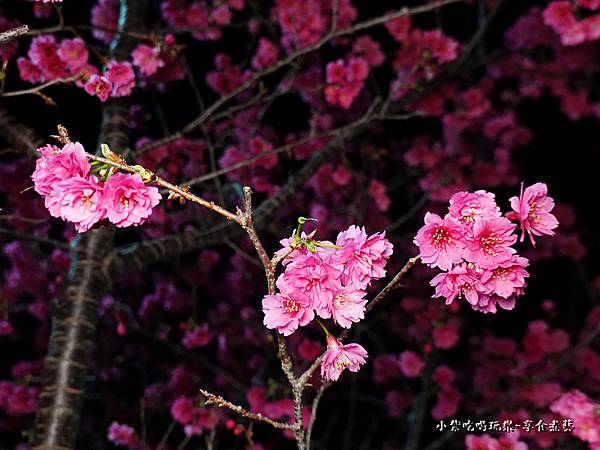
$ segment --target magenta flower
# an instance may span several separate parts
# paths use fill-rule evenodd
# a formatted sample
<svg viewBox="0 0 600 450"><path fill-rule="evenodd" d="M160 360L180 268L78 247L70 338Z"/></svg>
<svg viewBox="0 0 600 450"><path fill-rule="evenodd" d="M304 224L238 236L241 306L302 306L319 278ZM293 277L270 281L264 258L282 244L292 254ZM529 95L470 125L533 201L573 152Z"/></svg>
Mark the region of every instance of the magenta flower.
<svg viewBox="0 0 600 450"><path fill-rule="evenodd" d="M573 434L580 439L589 443L591 448L600 448L600 415L598 415L599 405L591 400L587 395L577 389L573 389L560 397L550 405L550 409L556 413L567 419L572 419L574 423L574 427Z"/></svg>
<svg viewBox="0 0 600 450"><path fill-rule="evenodd" d="M23 81L27 81L31 83L38 83L44 80L43 75L39 67L34 64L33 62L28 59L20 56L17 60L17 66L19 71L19 75Z"/></svg>
<svg viewBox="0 0 600 450"><path fill-rule="evenodd" d="M34 188L36 192L43 196L49 195L56 184L61 181L76 176L86 177L91 169L91 165L87 159L84 148L79 142L66 144L61 151L56 147L52 146L48 146L38 149L42 155L36 162L36 168L31 177L34 183Z"/></svg>
<svg viewBox="0 0 600 450"><path fill-rule="evenodd" d="M186 348L191 349L205 346L212 340L213 334L209 328L207 323L201 326L197 326L190 330L186 331L182 339L182 343Z"/></svg>
<svg viewBox="0 0 600 450"><path fill-rule="evenodd" d="M171 405L170 410L172 416L175 421L183 425L188 424L192 420L194 415L195 409L194 403L188 398L184 396L179 396L181 397L176 398Z"/></svg>
<svg viewBox="0 0 600 450"><path fill-rule="evenodd" d="M64 39L58 48L57 53L60 59L66 66L70 73L76 74L88 63L89 54L84 41L80 38L75 38L71 39Z"/></svg>
<svg viewBox="0 0 600 450"><path fill-rule="evenodd" d="M364 297L367 293L364 291L346 287L342 287L338 291L334 292L333 300L328 311L335 322L345 328L350 328L353 322L358 322L364 318L365 308L367 301ZM322 317L324 315L318 314Z"/></svg>
<svg viewBox="0 0 600 450"><path fill-rule="evenodd" d="M161 196L157 188L153 186L147 186L142 180L139 174L133 174L116 173L109 178L104 187L103 204L107 211L107 216L110 221L118 227L136 226L142 224L151 214L153 208L161 201Z"/></svg>
<svg viewBox="0 0 600 450"><path fill-rule="evenodd" d="M415 352L411 351L404 351L399 355L398 364L402 373L409 378L417 378L425 366L425 364L420 356L418 356Z"/></svg>
<svg viewBox="0 0 600 450"><path fill-rule="evenodd" d="M519 197L514 197L510 198L511 207L514 211L507 214L510 219L515 219L520 221L521 231L520 242L524 240L525 233L529 234L532 245L536 244L533 236L550 235L556 234L552 230L558 227L558 220L551 212L555 206L552 198L547 196L547 186L543 183L537 183L523 190L523 183L521 186L521 193Z"/></svg>
<svg viewBox="0 0 600 450"><path fill-rule="evenodd" d="M494 450L497 444L497 440L486 434L483 434L479 436L471 434L467 434L465 438L466 450Z"/></svg>
<svg viewBox="0 0 600 450"><path fill-rule="evenodd" d="M155 74L159 68L164 66L165 64L159 56L159 51L156 47L152 47L145 44L140 44L132 51L132 56L133 64L138 67L141 73L148 76Z"/></svg>
<svg viewBox="0 0 600 450"><path fill-rule="evenodd" d="M132 427L113 421L110 425L108 430L107 437L110 442L116 445L120 445L129 448L135 448L138 444L138 440Z"/></svg>
<svg viewBox="0 0 600 450"><path fill-rule="evenodd" d="M32 39L28 52L28 56L32 63L41 68L51 61L57 58L57 51L56 40L53 35L44 35L40 36L37 36Z"/></svg>
<svg viewBox="0 0 600 450"><path fill-rule="evenodd" d="M495 194L481 190L472 193L468 192L457 192L450 198L449 205L449 216L457 220L468 229L472 231L474 221L481 218L494 218L501 217L500 210L495 201Z"/></svg>
<svg viewBox="0 0 600 450"><path fill-rule="evenodd" d="M515 294L518 290L522 290L526 284L526 278L530 275L525 269L529 264L528 259L514 254L510 259L500 264L496 267L492 269L483 272L480 282L482 283L487 294L495 294L505 299Z"/></svg>
<svg viewBox="0 0 600 450"><path fill-rule="evenodd" d="M102 102L106 101L111 94L112 90L112 83L105 77L94 74L87 81L84 86L86 92L91 95L97 96Z"/></svg>
<svg viewBox="0 0 600 450"><path fill-rule="evenodd" d="M442 270L449 270L453 264L458 263L462 261L466 243L460 223L455 219L451 217L441 218L437 215L429 212L425 216L425 225L418 231L413 243L419 247L422 261L431 267L438 267Z"/></svg>
<svg viewBox="0 0 600 450"><path fill-rule="evenodd" d="M113 85L111 96L115 97L129 96L135 86L135 73L130 62L124 61L109 61L105 75L106 79Z"/></svg>
<svg viewBox="0 0 600 450"><path fill-rule="evenodd" d="M513 232L516 226L503 216L502 218L482 219L475 222L473 229L473 238L467 241L467 246L464 258L482 268L493 268L510 259L516 251L510 246L516 242L517 237Z"/></svg>
<svg viewBox="0 0 600 450"><path fill-rule="evenodd" d="M52 192L45 198L45 206L53 217L59 217L67 221L74 223L77 231L82 232L88 231L94 224L106 217L106 210L103 204L103 195L102 188L97 181L96 177L92 176L85 178L76 174L76 176L69 178L63 180L54 185Z"/></svg>
<svg viewBox="0 0 600 450"><path fill-rule="evenodd" d="M305 255L296 257L287 267L282 277L286 284L296 290L302 291L310 299L311 307L316 309L318 313L324 314L326 317L334 295L341 287L340 277L341 271L341 267L333 258L329 258L326 254L324 257L316 253L309 252Z"/></svg>
<svg viewBox="0 0 600 450"><path fill-rule="evenodd" d="M352 286L357 289L364 289L369 285L370 281L385 277L386 272L384 268L390 255L393 253L393 246L385 237L385 232L367 236L364 226L360 228L352 224L347 230L338 234L336 241L336 246L343 247L335 252L336 256L344 265L341 280L346 286Z"/></svg>
<svg viewBox="0 0 600 450"><path fill-rule="evenodd" d="M327 349L323 357L321 364L321 376L324 380L337 381L343 370L347 369L352 372L356 372L360 369L360 365L364 364L368 355L367 351L360 345L354 343L343 345L332 335L327 335Z"/></svg>
<svg viewBox="0 0 600 450"><path fill-rule="evenodd" d="M263 323L268 329L276 329L285 336L289 335L295 331L299 326L304 326L311 322L314 317L314 311L311 304L311 299L301 290L296 289L292 286L287 284L281 275L277 281L277 286L280 292L274 295L266 295L262 300L263 311L265 315Z"/></svg>

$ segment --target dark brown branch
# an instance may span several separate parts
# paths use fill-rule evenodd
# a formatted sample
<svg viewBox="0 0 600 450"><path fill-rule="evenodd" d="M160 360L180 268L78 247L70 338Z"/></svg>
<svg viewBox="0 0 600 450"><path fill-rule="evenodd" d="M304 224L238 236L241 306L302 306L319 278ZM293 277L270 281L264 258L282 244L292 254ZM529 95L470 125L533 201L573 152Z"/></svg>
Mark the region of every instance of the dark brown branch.
<svg viewBox="0 0 600 450"><path fill-rule="evenodd" d="M112 274L117 274L139 270L151 264L176 258L182 254L237 238L243 234L243 230L232 222L218 224L207 230L200 230L194 229L137 244L133 247L117 249L111 255L110 259L107 263ZM292 175L276 195L265 200L254 211L253 219L255 227L259 229L266 224L273 215L296 191L298 187L304 184L330 156L334 151L333 145L312 156L296 174Z"/></svg>
<svg viewBox="0 0 600 450"><path fill-rule="evenodd" d="M330 383L325 381L319 388L313 400L310 419L307 429L306 438L306 449L309 450L311 449L311 442L314 425L316 421L318 407L325 390L329 387Z"/></svg>
<svg viewBox="0 0 600 450"><path fill-rule="evenodd" d="M283 430L293 430L295 425L275 421L259 413L253 413L245 409L226 400L222 397L211 393L200 388L199 392L207 398L206 406L215 406L221 408L227 408L246 418L267 423L275 428Z"/></svg>

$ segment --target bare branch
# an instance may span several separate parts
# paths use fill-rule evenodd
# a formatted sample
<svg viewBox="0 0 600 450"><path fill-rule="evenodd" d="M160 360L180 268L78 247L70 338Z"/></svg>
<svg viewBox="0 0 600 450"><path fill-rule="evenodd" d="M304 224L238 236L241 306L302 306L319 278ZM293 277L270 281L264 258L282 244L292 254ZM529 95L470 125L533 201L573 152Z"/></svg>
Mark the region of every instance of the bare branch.
<svg viewBox="0 0 600 450"><path fill-rule="evenodd" d="M248 419L267 423L275 428L283 430L294 430L294 424L289 424L275 421L261 414L251 412L238 405L236 405L226 400L222 397L211 393L203 389L199 389L200 393L206 397L206 406L212 406L229 409Z"/></svg>
<svg viewBox="0 0 600 450"><path fill-rule="evenodd" d="M22 25L9 30L0 33L0 45L3 45L12 40L24 34L28 33L29 29L28 25Z"/></svg>
<svg viewBox="0 0 600 450"><path fill-rule="evenodd" d="M313 400L310 420L307 428L306 439L306 449L309 450L311 449L311 443L312 433L317 416L317 410L321 399L323 395L325 390L330 386L330 382L324 382L319 388Z"/></svg>

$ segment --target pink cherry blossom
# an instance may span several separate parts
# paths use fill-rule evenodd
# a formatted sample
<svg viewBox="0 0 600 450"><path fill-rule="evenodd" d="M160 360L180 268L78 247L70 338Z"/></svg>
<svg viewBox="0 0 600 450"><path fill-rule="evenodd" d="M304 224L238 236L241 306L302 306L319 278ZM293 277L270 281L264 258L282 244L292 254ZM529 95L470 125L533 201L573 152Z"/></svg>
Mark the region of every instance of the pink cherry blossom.
<svg viewBox="0 0 600 450"><path fill-rule="evenodd" d="M521 228L521 234L520 241L522 242L526 233L529 235L532 245L536 246L533 236L554 235L553 229L558 228L558 222L555 216L551 212L554 207L554 200L547 196L547 186L543 183L537 183L524 189L522 184L520 197L514 197L510 198L510 203L514 213L512 212L507 215L509 218L519 220Z"/></svg>
<svg viewBox="0 0 600 450"><path fill-rule="evenodd" d="M510 246L516 242L517 237L513 232L516 226L507 219L503 217L498 218L484 219L476 221L473 227L473 238L468 240L464 256L466 260L476 264L482 268L492 268L503 262L509 260L516 251Z"/></svg>
<svg viewBox="0 0 600 450"><path fill-rule="evenodd" d="M88 231L94 224L106 217L106 210L103 204L103 195L102 188L94 175L86 178L78 175L65 179L55 184L50 194L45 198L45 206L53 217L59 217L67 221L74 223L77 231L82 232Z"/></svg>
<svg viewBox="0 0 600 450"><path fill-rule="evenodd" d="M329 317L329 312L334 293L338 291L341 287L340 277L341 271L341 267L337 261L325 255L323 257L316 253L310 252L308 254L294 258L293 262L288 265L284 273L281 277L285 284L301 291L309 297L312 307L317 310L318 314L325 318Z"/></svg>
<svg viewBox="0 0 600 450"><path fill-rule="evenodd" d="M36 168L31 177L34 183L34 190L43 196L49 195L57 182L76 176L86 177L90 171L91 167L86 155L83 147L79 142L66 144L60 152L57 147L51 146L47 146L37 150L43 155L36 162Z"/></svg>
<svg viewBox="0 0 600 450"><path fill-rule="evenodd" d="M338 105L345 109L349 108L362 89L369 72L369 67L365 59L356 57L358 58L352 58L347 61L341 59L328 64L326 68L327 80L327 84L324 91L327 102L333 105Z"/></svg>
<svg viewBox="0 0 600 450"><path fill-rule="evenodd" d="M110 221L118 227L136 226L142 224L152 214L152 210L162 199L157 187L145 185L139 174L133 174L116 173L109 178L104 187L103 204L107 211L107 216Z"/></svg>
<svg viewBox="0 0 600 450"><path fill-rule="evenodd" d="M435 347L443 349L448 349L454 347L458 341L459 337L458 332L458 325L454 323L449 323L438 327L434 328L432 332L433 343Z"/></svg>
<svg viewBox="0 0 600 450"><path fill-rule="evenodd" d="M458 192L451 197L449 201L449 211L448 215L459 221L461 224L465 225L468 230L472 230L475 220L482 218L496 218L501 216L500 210L496 203L494 194L483 190L479 190L472 193L468 192Z"/></svg>
<svg viewBox="0 0 600 450"><path fill-rule="evenodd" d="M170 412L175 421L183 425L187 424L192 420L194 413L195 408L193 402L188 398L184 396L179 396L171 405Z"/></svg>
<svg viewBox="0 0 600 450"><path fill-rule="evenodd" d="M451 386L441 389L438 393L437 402L431 410L432 417L436 420L440 420L452 417L456 413L461 396L457 389Z"/></svg>
<svg viewBox="0 0 600 450"><path fill-rule="evenodd" d="M437 275L431 280L430 285L436 288L433 298L444 297L447 305L452 303L455 298L464 296L471 305L476 305L479 301L481 294L485 291L479 280L480 276L476 271L465 264L461 264L452 268L450 271L441 273Z"/></svg>
<svg viewBox="0 0 600 450"><path fill-rule="evenodd" d="M270 329L276 329L285 336L289 335L295 331L299 326L304 326L311 322L314 317L314 313L311 300L302 290L296 289L292 286L287 284L281 275L277 281L277 286L280 292L273 295L266 295L262 300L263 311L265 315L264 320L264 325Z"/></svg>
<svg viewBox="0 0 600 450"><path fill-rule="evenodd" d="M155 74L159 68L164 66L165 64L160 57L158 49L145 44L140 44L133 50L132 54L133 64L138 67L141 73L148 76Z"/></svg>
<svg viewBox="0 0 600 450"><path fill-rule="evenodd" d="M39 67L30 60L20 56L17 60L17 66L19 71L19 75L23 81L27 81L31 83L40 83L43 79L43 75Z"/></svg>
<svg viewBox="0 0 600 450"><path fill-rule="evenodd" d="M182 344L189 349L206 346L211 340L213 336L213 334L210 330L207 324L202 325L194 327L193 329L186 331L184 336L182 340Z"/></svg>
<svg viewBox="0 0 600 450"><path fill-rule="evenodd" d="M334 293L332 301L329 310L334 321L341 326L349 329L353 322L358 322L364 318L365 308L367 301L364 297L366 292L358 289L342 287Z"/></svg>
<svg viewBox="0 0 600 450"><path fill-rule="evenodd" d="M107 437L109 441L116 445L120 445L129 448L135 447L137 445L138 441L133 428L127 425L120 424L114 420L110 425L108 430Z"/></svg>
<svg viewBox="0 0 600 450"><path fill-rule="evenodd" d="M66 65L67 69L73 74L77 74L86 64L88 62L89 54L84 41L80 38L75 38L71 39L64 39L59 46L57 53L62 62Z"/></svg>
<svg viewBox="0 0 600 450"><path fill-rule="evenodd" d="M85 91L89 94L96 96L103 102L107 100L110 95L112 91L112 84L106 77L93 74L87 81L84 86Z"/></svg>
<svg viewBox="0 0 600 450"><path fill-rule="evenodd" d="M413 243L419 247L422 261L431 267L438 267L442 270L449 270L453 265L462 261L464 251L466 243L462 228L459 222L455 219L451 217L441 218L436 214L428 212L425 216L425 225L419 229Z"/></svg>
<svg viewBox="0 0 600 450"><path fill-rule="evenodd" d="M484 287L486 294L495 294L505 299L515 294L518 290L522 290L526 284L525 280L529 275L525 269L529 264L528 259L521 257L517 255L513 255L510 259L500 264L496 267L492 269L484 271L480 280Z"/></svg>
<svg viewBox="0 0 600 450"><path fill-rule="evenodd" d="M503 435L498 438L497 442L492 443L491 450L528 450L528 445L524 442L519 440L519 435L518 431L514 432L507 433Z"/></svg>
<svg viewBox="0 0 600 450"><path fill-rule="evenodd" d="M409 378L417 378L425 366L425 364L420 356L418 356L415 352L411 351L403 351L399 356L398 362L400 369L405 376Z"/></svg>
<svg viewBox="0 0 600 450"><path fill-rule="evenodd" d="M444 365L439 365L434 371L432 375L432 380L436 383L441 387L445 388L451 385L455 378L455 374L453 370L449 367Z"/></svg>
<svg viewBox="0 0 600 450"><path fill-rule="evenodd" d="M597 402L593 402L587 395L576 389L574 389L565 393L550 405L550 409L554 412L559 414L566 419L572 419L574 424L573 434L580 439L589 443L592 448L596 447L600 447L600 416L597 411L599 410L600 406Z"/></svg>
<svg viewBox="0 0 600 450"><path fill-rule="evenodd" d="M393 246L385 237L385 232L375 234L368 236L364 228L351 225L348 229L338 234L336 241L336 246L342 247L335 253L344 266L341 278L342 282L346 285L351 285L358 289L365 289L369 284L371 280L376 280L384 277L386 273L384 268L390 255L393 253Z"/></svg>
<svg viewBox="0 0 600 450"><path fill-rule="evenodd" d="M354 343L343 345L332 335L327 335L327 349L323 357L321 364L321 376L324 380L337 381L341 373L346 369L356 373L359 370L361 365L365 363L368 356L367 352L361 345Z"/></svg>
<svg viewBox="0 0 600 450"><path fill-rule="evenodd" d="M254 69L264 69L275 64L277 61L278 51L278 47L272 42L268 39L261 37L259 40L255 55L252 59L251 64Z"/></svg>
<svg viewBox="0 0 600 450"><path fill-rule="evenodd" d="M465 437L466 450L496 450L497 440L486 434L479 435L467 434Z"/></svg>
<svg viewBox="0 0 600 450"><path fill-rule="evenodd" d="M135 86L135 73L130 62L124 61L109 61L105 75L106 79L111 83L113 88L111 95L115 97L129 96Z"/></svg>

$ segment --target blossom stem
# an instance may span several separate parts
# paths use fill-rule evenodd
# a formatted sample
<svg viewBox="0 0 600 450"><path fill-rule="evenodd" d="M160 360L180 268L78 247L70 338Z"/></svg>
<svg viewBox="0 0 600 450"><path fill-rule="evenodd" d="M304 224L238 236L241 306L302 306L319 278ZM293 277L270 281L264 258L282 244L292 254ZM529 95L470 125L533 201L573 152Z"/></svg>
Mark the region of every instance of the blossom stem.
<svg viewBox="0 0 600 450"><path fill-rule="evenodd" d="M149 171L145 171L151 175L151 181L157 185L175 194L188 200L201 205L220 214L229 220L231 220L241 224L238 216L217 204L195 195L157 176L153 173ZM125 163L113 161L109 159L88 153L85 153L87 157L92 160L101 162L129 173L140 173L139 168L135 168Z"/></svg>
<svg viewBox="0 0 600 450"><path fill-rule="evenodd" d="M326 336L330 336L331 334L321 321L319 318L315 318L317 322L321 327L324 331L326 335Z"/></svg>

